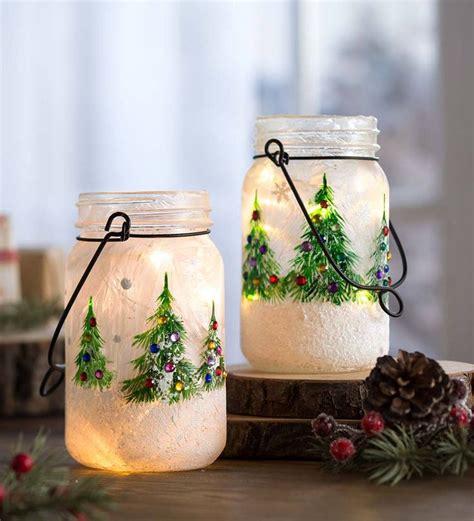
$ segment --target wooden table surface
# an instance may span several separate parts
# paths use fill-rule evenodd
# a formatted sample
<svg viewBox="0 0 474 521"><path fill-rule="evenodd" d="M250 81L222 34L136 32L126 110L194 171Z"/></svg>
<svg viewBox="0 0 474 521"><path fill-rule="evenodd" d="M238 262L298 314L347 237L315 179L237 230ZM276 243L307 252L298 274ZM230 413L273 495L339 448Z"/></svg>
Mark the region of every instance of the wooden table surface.
<svg viewBox="0 0 474 521"><path fill-rule="evenodd" d="M462 478L449 477L432 478L404 483L392 488L373 485L356 476L327 474L316 462L219 460L207 469L181 473L147 474L119 474L96 471L84 468L70 460L73 476L79 478L86 475L99 474L118 502L118 510L110 515L111 520L137 521L200 520L210 521L257 520L391 521L474 521L474 470ZM32 438L41 424L50 430L50 446L64 447L62 418L43 420L0 420L0 451L2 461L20 431L24 432L26 438Z"/></svg>

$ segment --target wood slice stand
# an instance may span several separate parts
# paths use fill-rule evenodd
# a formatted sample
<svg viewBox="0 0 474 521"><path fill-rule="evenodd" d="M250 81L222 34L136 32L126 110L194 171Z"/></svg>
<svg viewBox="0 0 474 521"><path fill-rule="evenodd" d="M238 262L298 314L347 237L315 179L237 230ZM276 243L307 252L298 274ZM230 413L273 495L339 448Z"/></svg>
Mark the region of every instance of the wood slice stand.
<svg viewBox="0 0 474 521"><path fill-rule="evenodd" d="M235 366L228 369L227 388L228 435L223 457L231 458L252 459L256 458L269 459L313 459L312 450L311 421L322 411L348 423L357 424L362 415L362 404L366 394L364 381L370 371L337 374L299 375L265 373L256 371L247 366ZM463 379L469 391L469 404L473 402L474 365L460 362L440 361L441 364L450 377Z"/></svg>

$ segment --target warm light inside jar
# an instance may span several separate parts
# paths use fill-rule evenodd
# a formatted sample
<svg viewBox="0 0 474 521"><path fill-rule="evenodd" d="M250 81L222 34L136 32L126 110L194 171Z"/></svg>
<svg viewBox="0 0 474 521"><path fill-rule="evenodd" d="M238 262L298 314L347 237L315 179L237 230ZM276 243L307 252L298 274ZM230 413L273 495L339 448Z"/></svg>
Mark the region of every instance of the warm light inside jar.
<svg viewBox="0 0 474 521"><path fill-rule="evenodd" d="M388 318L377 305L376 294L347 287L328 264L302 215L280 169L267 158L258 158L248 173L243 187L242 214L243 253L242 280L243 293L241 309L242 349L251 363L260 370L307 373L348 371L372 366L378 356L388 351ZM389 187L383 172L377 162L370 160L378 149L376 142L377 131L375 118L320 117L316 118L288 118L276 116L257 120L256 154L261 154L267 139L280 139L290 156L288 169L314 223L322 235L330 252L347 275L361 282L371 284L388 284L390 275L387 271L388 238L382 234L388 219ZM255 232L257 225L266 231L266 237ZM292 160L291 155L313 158L305 160ZM252 218L257 209L258 221ZM315 156L330 157L316 160Z"/></svg>
<svg viewBox="0 0 474 521"><path fill-rule="evenodd" d="M226 428L224 365L220 366L225 345L223 262L208 234L178 237L136 238L108 244L90 275L67 321L66 336L66 442L70 454L79 462L92 467L120 471L163 471L199 468L209 464L219 455L225 444ZM199 192L111 194L84 194L79 200L79 225L81 236L100 237L109 214L124 210L132 220L132 234L187 234L206 230L210 226L207 194ZM77 363L90 364L97 355L99 343L95 346L89 338L90 320L87 316L90 295L93 299L94 333L100 332L107 369L113 374L111 384L102 388L76 385ZM98 243L78 242L69 256L67 271L67 297L71 294ZM94 377L95 372L87 372L85 383Z"/></svg>

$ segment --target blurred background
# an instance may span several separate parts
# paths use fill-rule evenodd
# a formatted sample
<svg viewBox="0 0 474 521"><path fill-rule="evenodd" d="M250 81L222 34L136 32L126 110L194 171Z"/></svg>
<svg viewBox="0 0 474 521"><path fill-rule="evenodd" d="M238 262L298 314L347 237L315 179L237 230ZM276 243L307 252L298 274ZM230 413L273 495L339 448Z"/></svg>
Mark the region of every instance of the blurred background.
<svg viewBox="0 0 474 521"><path fill-rule="evenodd" d="M473 362L473 248L474 48L474 2L469 0L421 1L287 1L275 2L80 2L5 2L1 4L1 113L0 212L4 214L0 261L0 282L8 284L12 259L8 252L20 247L24 291L52 292L36 287L59 272L61 250L67 251L74 243L78 192L180 189L204 189L210 192L214 223L213 237L226 263L228 360L232 363L243 361L239 350L240 250L240 189L253 152L253 126L256 115L277 113L375 115L379 121L382 166L390 180L392 217L405 244L409 260L409 277L402 290L407 305L404 318L392 321L392 349L420 350L437 357ZM34 270L34 282L24 279Z"/></svg>

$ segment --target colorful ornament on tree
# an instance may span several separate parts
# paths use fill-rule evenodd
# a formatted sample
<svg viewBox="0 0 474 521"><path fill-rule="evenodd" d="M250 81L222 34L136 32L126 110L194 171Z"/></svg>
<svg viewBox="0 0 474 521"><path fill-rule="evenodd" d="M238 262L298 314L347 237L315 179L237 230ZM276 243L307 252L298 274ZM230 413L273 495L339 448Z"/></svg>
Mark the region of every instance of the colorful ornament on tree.
<svg viewBox="0 0 474 521"><path fill-rule="evenodd" d="M327 260L309 225L305 225L303 230L302 241L295 249L296 255L290 262L291 270L286 279L289 293L295 300L305 302L318 301L327 301L338 305L344 302L355 300L355 291L340 278L333 268L327 264ZM323 183L311 202L309 213L330 253L347 276L357 281L361 278L355 273L356 255L351 249L349 240L344 230L344 222L335 205L333 189L328 185L326 174L323 175Z"/></svg>
<svg viewBox="0 0 474 521"><path fill-rule="evenodd" d="M102 390L109 388L113 379L113 374L107 367L108 362L103 352L104 341L99 330L97 320L94 313L92 296L89 301L87 314L84 323L80 344L80 349L75 360L76 372L73 379L74 383L84 388L98 388Z"/></svg>
<svg viewBox="0 0 474 521"><path fill-rule="evenodd" d="M223 387L225 383L225 363L220 339L218 331L217 323L215 315L215 306L213 301L211 316L207 334L204 340L203 345L204 350L201 356L202 363L197 372L197 376L201 380L203 387L206 391L211 391Z"/></svg>
<svg viewBox="0 0 474 521"><path fill-rule="evenodd" d="M138 375L123 382L122 391L127 402L138 403L160 401L170 404L193 397L198 391L195 376L196 367L184 356L186 333L182 320L173 311L172 306L173 298L168 286L168 275L165 273L163 290L157 300L158 306L154 314L149 317L147 321L151 326L148 330L135 336L133 344L145 351L142 355L131 362ZM159 347L157 351L153 346Z"/></svg>
<svg viewBox="0 0 474 521"><path fill-rule="evenodd" d="M269 245L270 242L268 234L264 228L262 221L262 214L256 191L250 226L250 230L244 250L243 277L243 296L249 300L254 300L258 298L266 301L281 300L284 296L284 288L282 282L279 277L280 269L280 264L276 261L274 252Z"/></svg>
<svg viewBox="0 0 474 521"><path fill-rule="evenodd" d="M388 275L390 268L389 263L391 256L389 251L389 228L387 224L385 205L386 198L384 194L383 207L383 213L380 231L377 236L374 242L374 250L371 257L373 264L366 276L367 278L367 284L371 286L381 286L388 287L391 283L391 279ZM371 301L377 301L378 297L376 292L371 292ZM385 294L384 299L388 298Z"/></svg>

